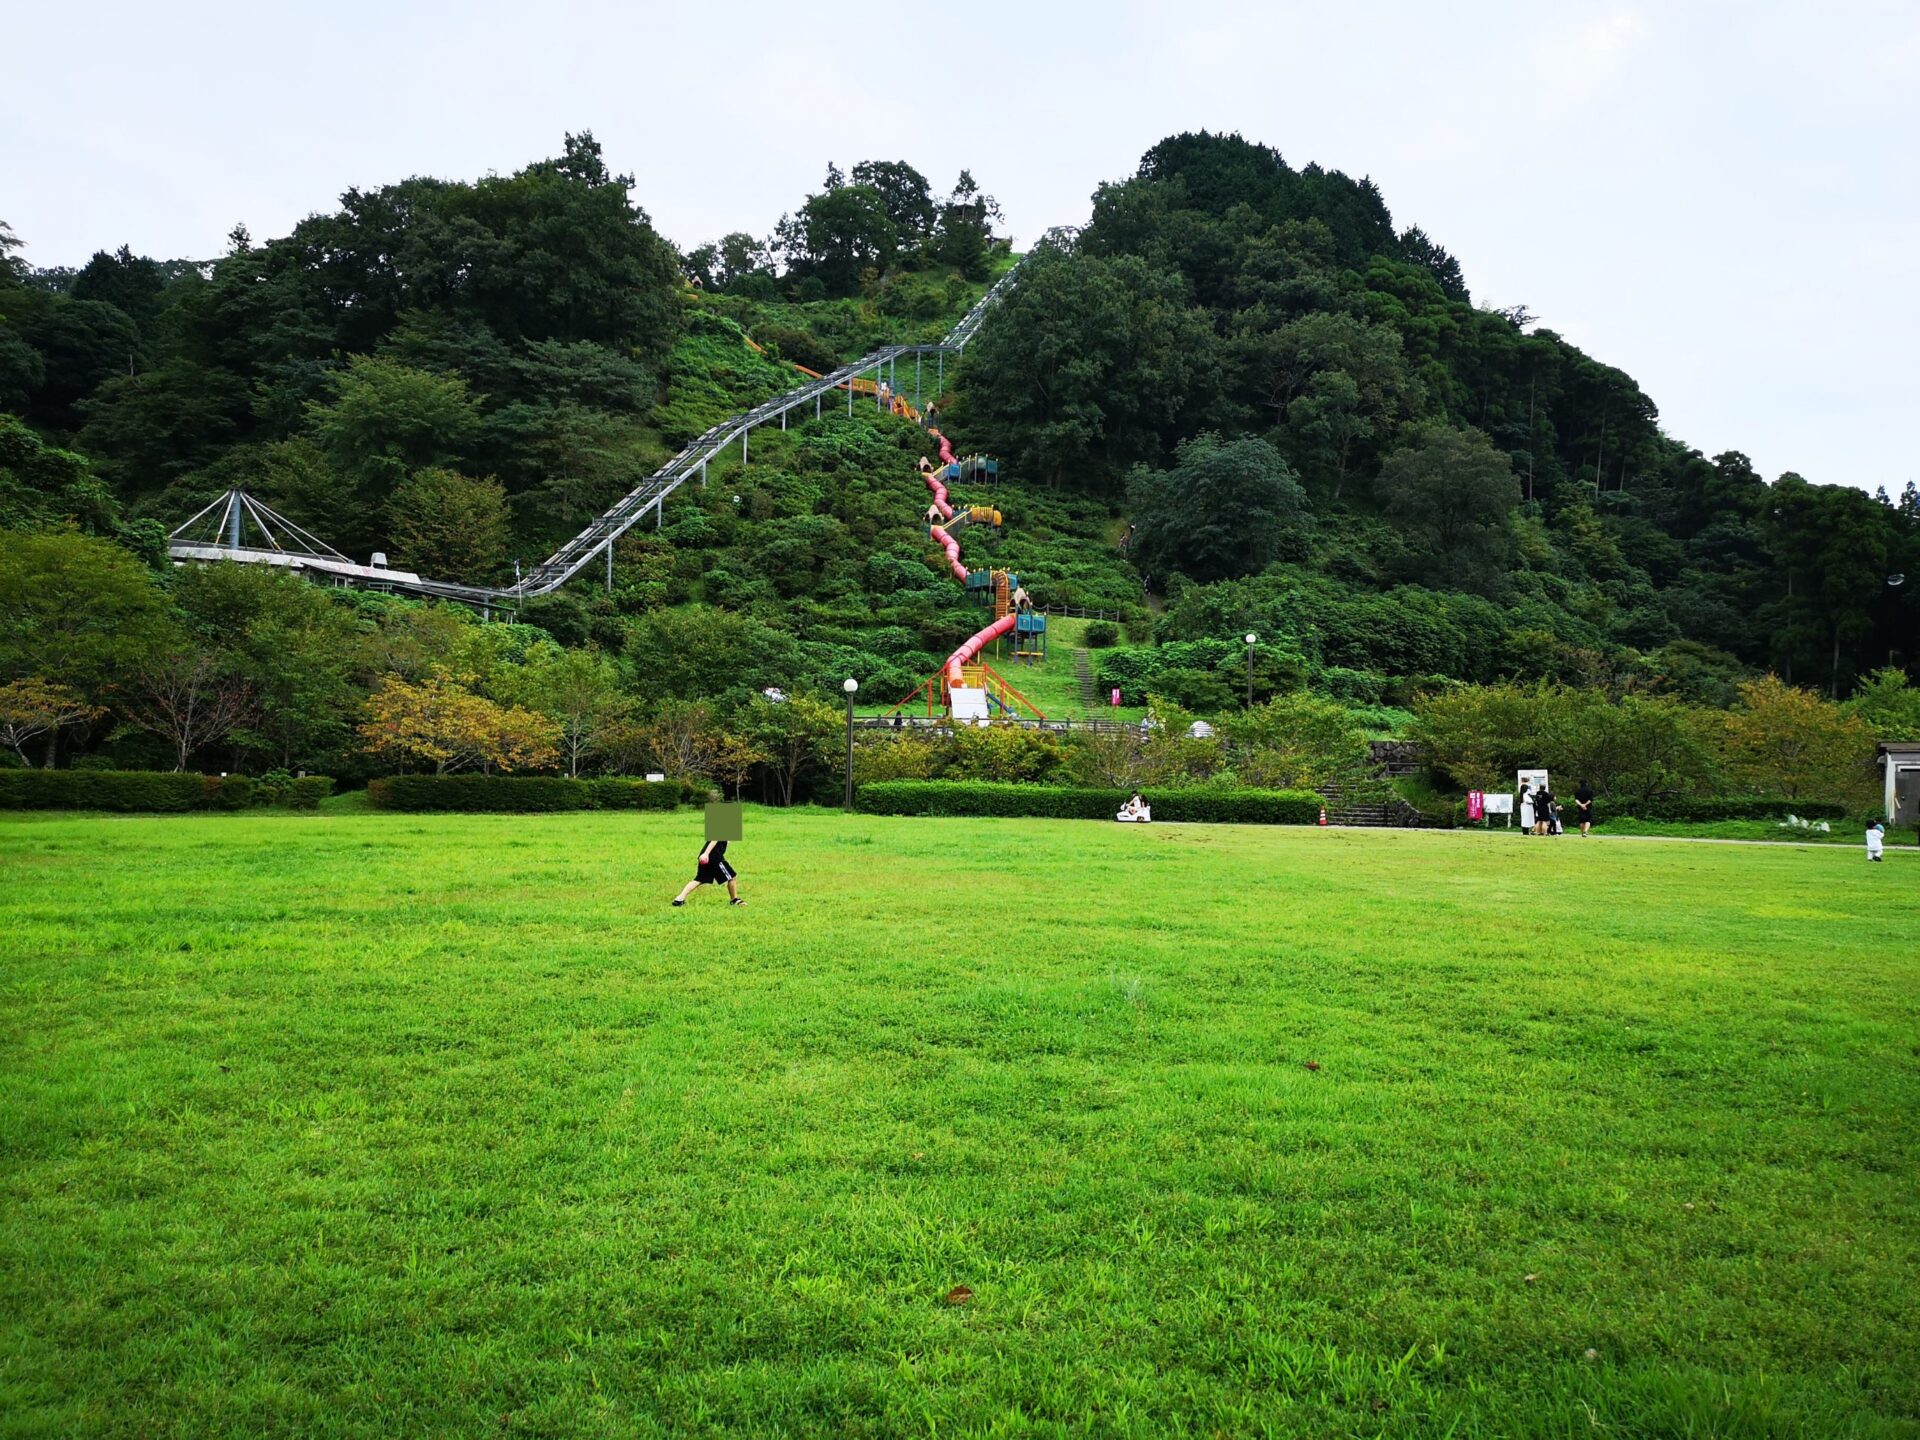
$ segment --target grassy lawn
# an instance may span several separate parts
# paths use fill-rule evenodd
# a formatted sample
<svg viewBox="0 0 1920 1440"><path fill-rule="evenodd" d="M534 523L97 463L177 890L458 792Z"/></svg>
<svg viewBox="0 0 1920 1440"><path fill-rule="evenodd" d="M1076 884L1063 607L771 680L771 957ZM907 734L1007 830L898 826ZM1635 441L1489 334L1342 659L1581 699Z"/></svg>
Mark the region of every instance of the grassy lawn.
<svg viewBox="0 0 1920 1440"><path fill-rule="evenodd" d="M310 817L0 818L0 1436L935 1434L1550 1436L1920 1435L1920 946L1920 867L1829 849L1519 843L1509 836L751 814L737 857L749 906L666 906L698 847L698 815L420 818L344 812Z"/></svg>
<svg viewBox="0 0 1920 1440"><path fill-rule="evenodd" d="M1829 831L1789 828L1773 821L1663 822L1621 817L1603 822L1596 830L1616 834L1655 836L1777 841L1802 844L1844 845L1864 853L1864 827L1852 821L1831 821ZM1888 849L1913 847L1917 841L1914 828L1889 826L1885 831L1884 844Z"/></svg>

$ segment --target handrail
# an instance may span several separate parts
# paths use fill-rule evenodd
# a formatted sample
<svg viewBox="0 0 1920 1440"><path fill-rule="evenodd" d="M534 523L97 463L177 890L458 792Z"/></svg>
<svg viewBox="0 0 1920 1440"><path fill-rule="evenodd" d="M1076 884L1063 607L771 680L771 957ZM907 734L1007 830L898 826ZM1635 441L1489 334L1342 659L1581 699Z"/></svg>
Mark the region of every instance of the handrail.
<svg viewBox="0 0 1920 1440"><path fill-rule="evenodd" d="M744 449L751 430L780 418L802 404L845 389L852 398L858 377L904 357L961 353L995 303L1013 286L1024 255L991 286L940 343L883 346L827 374L727 418L710 427L575 536L509 586L476 585L437 580L404 572L382 572L376 581L353 577L347 583L366 583L490 607L510 608L528 599L552 593L603 555L611 559L612 546L652 510L658 523L665 498L698 474L703 477L706 465L738 440ZM208 547L170 539L174 559L205 559ZM235 548L228 559L254 561L258 555Z"/></svg>

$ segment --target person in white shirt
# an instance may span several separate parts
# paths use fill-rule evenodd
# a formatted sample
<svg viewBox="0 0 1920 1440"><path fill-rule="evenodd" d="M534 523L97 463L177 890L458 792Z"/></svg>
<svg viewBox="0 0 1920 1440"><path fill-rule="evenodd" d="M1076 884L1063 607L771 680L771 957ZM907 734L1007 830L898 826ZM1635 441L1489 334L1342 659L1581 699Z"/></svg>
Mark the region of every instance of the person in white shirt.
<svg viewBox="0 0 1920 1440"><path fill-rule="evenodd" d="M1866 853L1869 861L1878 862L1883 861L1884 825L1877 821L1868 826L1865 833Z"/></svg>

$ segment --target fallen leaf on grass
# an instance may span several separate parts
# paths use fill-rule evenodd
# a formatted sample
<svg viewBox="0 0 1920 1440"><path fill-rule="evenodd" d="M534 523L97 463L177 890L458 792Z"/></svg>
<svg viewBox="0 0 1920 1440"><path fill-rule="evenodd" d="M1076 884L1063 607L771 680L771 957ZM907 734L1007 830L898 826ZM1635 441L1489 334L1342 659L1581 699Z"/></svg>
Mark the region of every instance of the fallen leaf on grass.
<svg viewBox="0 0 1920 1440"><path fill-rule="evenodd" d="M949 1305L956 1306L963 1305L972 1299L974 1293L969 1286L962 1284L952 1288L946 1295L946 1301Z"/></svg>
<svg viewBox="0 0 1920 1440"><path fill-rule="evenodd" d="M1307 1070L1317 1072L1321 1067L1318 1061L1310 1060L1304 1063Z"/></svg>
<svg viewBox="0 0 1920 1440"><path fill-rule="evenodd" d="M1538 1279L1537 1273L1528 1273L1523 1277L1526 1284L1534 1284Z"/></svg>

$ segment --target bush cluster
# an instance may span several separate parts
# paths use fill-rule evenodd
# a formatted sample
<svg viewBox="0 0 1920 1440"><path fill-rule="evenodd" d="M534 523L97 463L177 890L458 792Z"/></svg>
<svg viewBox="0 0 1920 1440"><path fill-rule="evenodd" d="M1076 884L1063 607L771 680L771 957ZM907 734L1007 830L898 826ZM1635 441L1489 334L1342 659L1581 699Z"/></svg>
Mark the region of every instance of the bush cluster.
<svg viewBox="0 0 1920 1440"><path fill-rule="evenodd" d="M859 809L872 814L1111 820L1128 798L1126 790L988 782L937 782L902 780L877 782L861 787L858 797ZM1314 824L1318 817L1323 798L1312 792L1192 788L1150 792L1148 798L1156 821L1271 824Z"/></svg>
<svg viewBox="0 0 1920 1440"><path fill-rule="evenodd" d="M411 812L534 813L592 810L672 810L681 804L701 804L713 796L703 784L676 782L650 782L622 778L576 779L558 777L459 774L453 775L397 775L368 782L369 801L375 809Z"/></svg>
<svg viewBox="0 0 1920 1440"><path fill-rule="evenodd" d="M1783 820L1789 813L1811 820L1841 820L1848 816L1848 807L1842 803L1787 799L1779 797L1675 797L1643 800L1624 808L1633 818L1641 820L1702 823L1732 820Z"/></svg>
<svg viewBox="0 0 1920 1440"><path fill-rule="evenodd" d="M313 811L334 786L331 777L313 777L291 780L270 790L242 774L218 777L187 773L92 770L19 769L0 771L0 809L73 809L124 812L179 813L200 810L239 810L270 804Z"/></svg>

